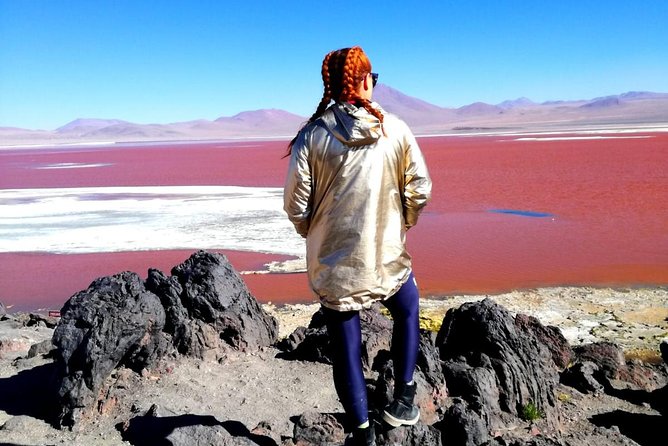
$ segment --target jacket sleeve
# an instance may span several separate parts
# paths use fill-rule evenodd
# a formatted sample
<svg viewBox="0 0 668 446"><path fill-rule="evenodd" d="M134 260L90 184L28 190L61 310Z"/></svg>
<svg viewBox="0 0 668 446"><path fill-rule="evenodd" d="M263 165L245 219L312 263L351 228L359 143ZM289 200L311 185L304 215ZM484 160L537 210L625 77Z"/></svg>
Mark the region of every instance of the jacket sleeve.
<svg viewBox="0 0 668 446"><path fill-rule="evenodd" d="M311 168L309 160L309 148L306 143L305 131L301 131L292 147L292 149L287 176L284 189L284 209L296 230L302 237L306 237L309 229L312 199L311 200L312 186Z"/></svg>
<svg viewBox="0 0 668 446"><path fill-rule="evenodd" d="M403 206L406 230L410 228L416 224L420 213L431 197L431 188L432 184L424 158L415 138L406 126L405 142L404 194L404 199Z"/></svg>

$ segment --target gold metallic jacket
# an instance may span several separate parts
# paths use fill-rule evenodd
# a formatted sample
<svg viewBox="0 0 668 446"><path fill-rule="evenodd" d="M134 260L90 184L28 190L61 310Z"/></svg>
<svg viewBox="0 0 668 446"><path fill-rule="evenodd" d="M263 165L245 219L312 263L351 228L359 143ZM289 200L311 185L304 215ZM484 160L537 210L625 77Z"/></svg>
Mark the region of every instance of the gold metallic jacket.
<svg viewBox="0 0 668 446"><path fill-rule="evenodd" d="M396 117L383 111L384 121L382 128L379 120L364 109L348 103L335 103L329 107L321 117L301 130L293 146L284 192L284 208L299 234L306 238L309 285L325 307L341 311L359 310L369 307L374 300L383 299L395 293L408 278L411 268L411 258L405 247L406 231L416 223L420 212L430 198L431 182L424 159L414 137L406 124Z"/></svg>

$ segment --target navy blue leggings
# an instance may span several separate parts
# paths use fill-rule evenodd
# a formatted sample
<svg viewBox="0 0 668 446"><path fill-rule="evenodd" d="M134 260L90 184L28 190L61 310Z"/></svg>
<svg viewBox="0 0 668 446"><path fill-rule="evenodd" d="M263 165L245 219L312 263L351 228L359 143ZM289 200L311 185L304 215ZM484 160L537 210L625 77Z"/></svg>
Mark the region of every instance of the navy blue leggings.
<svg viewBox="0 0 668 446"><path fill-rule="evenodd" d="M356 427L368 420L368 411L366 387L361 358L361 325L358 311L341 312L324 308L333 356L333 371L335 388L346 413ZM419 295L412 272L405 284L391 297L382 301L393 317L392 351L395 380L402 380L407 383L412 381L417 359L419 340Z"/></svg>

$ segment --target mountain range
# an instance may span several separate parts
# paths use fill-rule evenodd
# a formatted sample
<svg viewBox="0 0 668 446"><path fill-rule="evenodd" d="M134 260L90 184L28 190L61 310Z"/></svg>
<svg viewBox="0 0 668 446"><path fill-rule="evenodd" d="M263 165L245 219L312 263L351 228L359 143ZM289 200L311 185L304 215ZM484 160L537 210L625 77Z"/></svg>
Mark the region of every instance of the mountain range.
<svg viewBox="0 0 668 446"><path fill-rule="evenodd" d="M495 104L477 102L457 108L441 107L403 93L384 84L379 84L374 91L374 99L387 111L404 119L416 134L430 134L478 131L517 131L561 129L572 129L588 126L623 126L643 124L668 124L668 93L640 92L630 92L586 100L534 102L524 97ZM294 135L307 118L280 109L264 109L242 112L230 117L221 117L212 121L204 119L166 124L139 124L117 119L79 118L51 131L22 129L13 127L0 127L0 145L25 144L39 142L118 141L179 140L242 138L280 138Z"/></svg>

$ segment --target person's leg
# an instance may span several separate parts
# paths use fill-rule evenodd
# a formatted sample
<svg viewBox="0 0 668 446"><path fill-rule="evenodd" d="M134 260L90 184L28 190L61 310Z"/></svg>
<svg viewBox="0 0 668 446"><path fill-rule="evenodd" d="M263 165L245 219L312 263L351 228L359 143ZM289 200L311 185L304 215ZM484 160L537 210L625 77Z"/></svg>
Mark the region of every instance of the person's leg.
<svg viewBox="0 0 668 446"><path fill-rule="evenodd" d="M394 399L385 409L383 413L383 419L389 424L396 427L402 425L411 425L417 423L420 415L419 410L413 403L416 387L413 377L416 365L419 346L419 296L415 280L412 273L407 281L398 292L384 301L385 306L389 309L394 322L391 348L394 366L395 382Z"/></svg>
<svg viewBox="0 0 668 446"><path fill-rule="evenodd" d="M360 426L368 421L368 410L366 384L364 377L361 358L361 331L359 311L341 312L324 308L332 353L334 382L337 393L346 413L355 427Z"/></svg>
<svg viewBox="0 0 668 446"><path fill-rule="evenodd" d="M412 382L417 359L419 344L419 293L412 272L405 284L393 295L383 302L390 312L393 319L393 330L391 347L394 365L395 380L399 382Z"/></svg>

